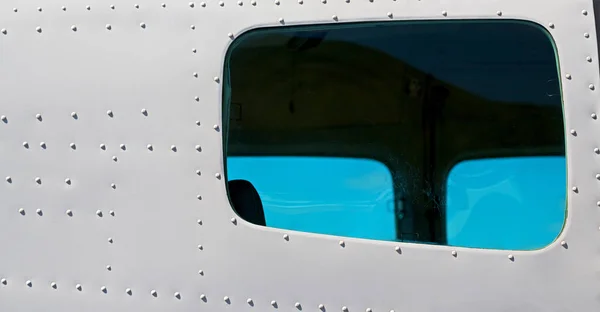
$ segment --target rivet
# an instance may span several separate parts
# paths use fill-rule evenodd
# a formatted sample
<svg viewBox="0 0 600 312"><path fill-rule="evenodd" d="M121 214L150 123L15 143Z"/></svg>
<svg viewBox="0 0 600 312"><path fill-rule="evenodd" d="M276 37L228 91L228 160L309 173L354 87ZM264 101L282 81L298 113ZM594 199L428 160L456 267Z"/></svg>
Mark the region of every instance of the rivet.
<svg viewBox="0 0 600 312"><path fill-rule="evenodd" d="M343 312L348 312L348 308L345 306L343 306L342 309Z"/></svg>
<svg viewBox="0 0 600 312"><path fill-rule="evenodd" d="M589 62L592 62L592 60L591 56L589 56L585 59Z"/></svg>
<svg viewBox="0 0 600 312"><path fill-rule="evenodd" d="M283 237L284 240L289 241L289 235L288 234L284 234Z"/></svg>
<svg viewBox="0 0 600 312"><path fill-rule="evenodd" d="M220 1L219 4L219 6L223 7L225 4L223 1Z"/></svg>
<svg viewBox="0 0 600 312"><path fill-rule="evenodd" d="M108 109L107 114L109 117L113 117L114 115L112 111L113 110L109 110Z"/></svg>
<svg viewBox="0 0 600 312"><path fill-rule="evenodd" d="M402 253L401 247L400 246L396 246L395 249L396 252L400 254Z"/></svg>
<svg viewBox="0 0 600 312"><path fill-rule="evenodd" d="M153 147L150 143L149 145L148 143L147 148L149 151L153 151Z"/></svg>
<svg viewBox="0 0 600 312"><path fill-rule="evenodd" d="M39 7L36 9L40 12L42 12L42 9L43 8Z"/></svg>
<svg viewBox="0 0 600 312"><path fill-rule="evenodd" d="M600 180L600 174L596 174L596 179Z"/></svg>
<svg viewBox="0 0 600 312"><path fill-rule="evenodd" d="M590 84L589 87L590 90L595 90L595 86L592 84Z"/></svg>
<svg viewBox="0 0 600 312"><path fill-rule="evenodd" d="M86 8L88 11L91 10L91 6L87 5L89 6L86 6Z"/></svg>
<svg viewBox="0 0 600 312"><path fill-rule="evenodd" d="M325 4L327 3L327 0L321 0L322 3Z"/></svg>
<svg viewBox="0 0 600 312"><path fill-rule="evenodd" d="M333 20L337 21L338 19L337 15L333 15L332 18Z"/></svg>
<svg viewBox="0 0 600 312"><path fill-rule="evenodd" d="M235 218L231 218L230 220L232 224L236 225L237 223L237 219Z"/></svg>
<svg viewBox="0 0 600 312"><path fill-rule="evenodd" d="M597 115L594 113L592 113L591 116L592 119L597 119Z"/></svg>
<svg viewBox="0 0 600 312"><path fill-rule="evenodd" d="M6 182L8 183L12 183L12 178L9 176L6 177Z"/></svg>
<svg viewBox="0 0 600 312"><path fill-rule="evenodd" d="M67 10L66 6L62 6L61 8L64 12L65 11Z"/></svg>
<svg viewBox="0 0 600 312"><path fill-rule="evenodd" d="M569 81L572 77L571 74L566 74L565 76Z"/></svg>
<svg viewBox="0 0 600 312"><path fill-rule="evenodd" d="M72 31L77 31L77 27L74 25L72 25L71 28Z"/></svg>
<svg viewBox="0 0 600 312"><path fill-rule="evenodd" d="M561 246L565 248L569 247L568 246L567 242L565 241L561 241Z"/></svg>
<svg viewBox="0 0 600 312"><path fill-rule="evenodd" d="M21 208L18 210L21 215L25 215L25 210L22 208Z"/></svg>
<svg viewBox="0 0 600 312"><path fill-rule="evenodd" d="M23 142L22 144L24 148L29 148L29 146L28 142Z"/></svg>
<svg viewBox="0 0 600 312"><path fill-rule="evenodd" d="M118 161L118 160L117 156L112 156L112 160L116 162Z"/></svg>
<svg viewBox="0 0 600 312"><path fill-rule="evenodd" d="M32 287L33 286L31 281L29 279L28 281L27 279L26 284L28 287Z"/></svg>
<svg viewBox="0 0 600 312"><path fill-rule="evenodd" d="M323 304L319 304L319 307L318 305L319 310L324 311L325 311L325 306Z"/></svg>
<svg viewBox="0 0 600 312"><path fill-rule="evenodd" d="M199 245L197 246L199 250L203 250L203 246L201 245Z"/></svg>
<svg viewBox="0 0 600 312"><path fill-rule="evenodd" d="M248 298L246 302L247 302L247 304L252 306L253 304L253 300L250 298Z"/></svg>
<svg viewBox="0 0 600 312"><path fill-rule="evenodd" d="M555 27L554 23L550 23L548 25L550 29L551 27L551 29L555 28Z"/></svg>
<svg viewBox="0 0 600 312"><path fill-rule="evenodd" d="M66 178L65 181L66 184L71 185L72 182L71 181L69 178Z"/></svg>
<svg viewBox="0 0 600 312"><path fill-rule="evenodd" d="M142 22L141 24L140 22L140 27L142 28L146 28L146 24Z"/></svg>
<svg viewBox="0 0 600 312"><path fill-rule="evenodd" d="M590 36L589 33L584 33L584 37L587 38L591 37Z"/></svg>
<svg viewBox="0 0 600 312"><path fill-rule="evenodd" d="M145 116L149 115L148 114L147 110L145 108L141 110L141 113Z"/></svg>
<svg viewBox="0 0 600 312"><path fill-rule="evenodd" d="M41 114L36 114L36 116L35 116L37 120L42 121L42 117Z"/></svg>
<svg viewBox="0 0 600 312"><path fill-rule="evenodd" d="M127 294L131 296L132 294L132 290L129 288L127 288L126 291Z"/></svg>
<svg viewBox="0 0 600 312"><path fill-rule="evenodd" d="M45 142L41 142L40 145L40 146L42 149L46 149L46 147L47 147Z"/></svg>
<svg viewBox="0 0 600 312"><path fill-rule="evenodd" d="M107 289L104 285L103 287L102 285L101 290L103 293L107 293Z"/></svg>
<svg viewBox="0 0 600 312"><path fill-rule="evenodd" d="M203 276L204 274L203 270L199 270L198 273L198 274Z"/></svg>
<svg viewBox="0 0 600 312"><path fill-rule="evenodd" d="M582 15L586 15L585 16L589 13L585 10L582 10Z"/></svg>
<svg viewBox="0 0 600 312"><path fill-rule="evenodd" d="M13 8L13 12L16 12L14 13L18 12L18 9L17 8Z"/></svg>
<svg viewBox="0 0 600 312"><path fill-rule="evenodd" d="M150 294L154 297L157 297L157 291L155 290L151 290Z"/></svg>
<svg viewBox="0 0 600 312"><path fill-rule="evenodd" d="M115 9L115 5L110 5L110 8L114 10Z"/></svg>
<svg viewBox="0 0 600 312"><path fill-rule="evenodd" d="M594 153L599 154L600 154L600 148L594 148Z"/></svg>
<svg viewBox="0 0 600 312"><path fill-rule="evenodd" d="M388 12L387 15L389 18L393 18L393 13L392 12Z"/></svg>
<svg viewBox="0 0 600 312"><path fill-rule="evenodd" d="M139 9L139 6L140 5L136 4L133 6L137 9Z"/></svg>
<svg viewBox="0 0 600 312"><path fill-rule="evenodd" d="M596 205L599 207L600 207L600 201L597 201Z"/></svg>
<svg viewBox="0 0 600 312"><path fill-rule="evenodd" d="M218 83L219 83L220 80L219 77L214 77L213 80Z"/></svg>
<svg viewBox="0 0 600 312"><path fill-rule="evenodd" d="M107 265L106 268L108 271L112 271L112 266L111 265Z"/></svg>
<svg viewBox="0 0 600 312"><path fill-rule="evenodd" d="M103 215L102 211L100 210L98 210L97 209L96 214L98 217L102 217Z"/></svg>
<svg viewBox="0 0 600 312"><path fill-rule="evenodd" d="M234 38L234 34L232 33L228 33L228 37L232 39Z"/></svg>
<svg viewBox="0 0 600 312"><path fill-rule="evenodd" d="M221 179L221 174L220 173L216 173L215 176L217 179Z"/></svg>
<svg viewBox="0 0 600 312"><path fill-rule="evenodd" d="M103 150L106 150L106 145L104 144L100 144L100 148Z"/></svg>
<svg viewBox="0 0 600 312"><path fill-rule="evenodd" d="M7 279L6 278L2 278L1 280L0 278L0 283L3 285L7 285Z"/></svg>
<svg viewBox="0 0 600 312"><path fill-rule="evenodd" d="M111 188L116 189L116 184L112 183L111 186Z"/></svg>
<svg viewBox="0 0 600 312"><path fill-rule="evenodd" d="M576 193L578 192L578 189L575 185L573 188L572 186L572 191Z"/></svg>
<svg viewBox="0 0 600 312"><path fill-rule="evenodd" d="M509 253L508 258L510 261L514 261L514 257L511 253L510 255Z"/></svg>
<svg viewBox="0 0 600 312"><path fill-rule="evenodd" d="M6 116L2 115L1 117L0 115L0 119L5 123L9 122L8 121Z"/></svg>
<svg viewBox="0 0 600 312"><path fill-rule="evenodd" d="M280 1L279 0L275 0L274 4L275 2L275 5L280 5Z"/></svg>
<svg viewBox="0 0 600 312"><path fill-rule="evenodd" d="M50 283L51 288L56 289L57 289L57 284L55 282L51 282L51 285Z"/></svg>
<svg viewBox="0 0 600 312"><path fill-rule="evenodd" d="M198 225L203 225L203 221L200 219L198 219L197 222Z"/></svg>
<svg viewBox="0 0 600 312"><path fill-rule="evenodd" d="M339 241L339 245L342 247L345 247L345 242L343 241Z"/></svg>
<svg viewBox="0 0 600 312"><path fill-rule="evenodd" d="M197 53L197 49L195 48L193 49L192 50L193 53Z"/></svg>
<svg viewBox="0 0 600 312"><path fill-rule="evenodd" d="M175 292L174 295L175 298L177 299L181 299L181 294L179 292Z"/></svg>
<svg viewBox="0 0 600 312"><path fill-rule="evenodd" d="M72 112L71 115L72 118L77 119L78 119L78 116L76 112Z"/></svg>
<svg viewBox="0 0 600 312"><path fill-rule="evenodd" d="M446 11L442 11L442 15L445 16L447 16L447 12Z"/></svg>
<svg viewBox="0 0 600 312"><path fill-rule="evenodd" d="M113 27L109 24L107 24L106 27L107 30L111 30L112 28Z"/></svg>
<svg viewBox="0 0 600 312"><path fill-rule="evenodd" d="M228 296L225 296L223 299L225 302L229 304L230 302L230 300Z"/></svg>
<svg viewBox="0 0 600 312"><path fill-rule="evenodd" d="M303 0L298 0L298 2L301 6L303 4Z"/></svg>
<svg viewBox="0 0 600 312"><path fill-rule="evenodd" d="M453 257L457 257L457 251L453 250L451 253Z"/></svg>
<svg viewBox="0 0 600 312"><path fill-rule="evenodd" d="M37 184L41 184L42 182L40 177L37 177L36 176L35 181Z"/></svg>
<svg viewBox="0 0 600 312"><path fill-rule="evenodd" d="M77 283L75 287L78 291L82 291L82 285L78 284Z"/></svg>
<svg viewBox="0 0 600 312"><path fill-rule="evenodd" d="M177 147L174 145L172 145L171 148L172 151L175 152L177 151Z"/></svg>
<svg viewBox="0 0 600 312"><path fill-rule="evenodd" d="M201 174L201 170L196 170L196 174L200 176Z"/></svg>
<svg viewBox="0 0 600 312"><path fill-rule="evenodd" d="M284 24L284 19L283 18L279 18L278 22L279 20L279 23Z"/></svg>
<svg viewBox="0 0 600 312"><path fill-rule="evenodd" d="M498 16L502 16L502 12L501 11L497 11L496 13Z"/></svg>
<svg viewBox="0 0 600 312"><path fill-rule="evenodd" d="M273 307L277 307L277 302L273 300L272 302L271 300L271 304Z"/></svg>
<svg viewBox="0 0 600 312"><path fill-rule="evenodd" d="M372 309L370 308L368 308L364 311L368 312L372 312Z"/></svg>
<svg viewBox="0 0 600 312"><path fill-rule="evenodd" d="M296 308L300 310L302 309L302 307L300 303L298 302L296 302L295 305Z"/></svg>
<svg viewBox="0 0 600 312"><path fill-rule="evenodd" d="M1 29L2 34L6 35L7 34L7 30L3 28L4 29Z"/></svg>
<svg viewBox="0 0 600 312"><path fill-rule="evenodd" d="M126 150L126 145L124 144L120 144L120 148L123 150Z"/></svg>
<svg viewBox="0 0 600 312"><path fill-rule="evenodd" d="M42 32L42 28L38 26L37 28L36 26L36 30L39 34L40 33Z"/></svg>
<svg viewBox="0 0 600 312"><path fill-rule="evenodd" d="M195 148L199 153L200 151L201 153L202 149L200 145L196 145Z"/></svg>
<svg viewBox="0 0 600 312"><path fill-rule="evenodd" d="M243 0L242 2L241 0L236 3L240 6L244 5L243 4Z"/></svg>
<svg viewBox="0 0 600 312"><path fill-rule="evenodd" d="M572 129L570 131L571 135L576 136L577 134L576 130Z"/></svg>
<svg viewBox="0 0 600 312"><path fill-rule="evenodd" d="M43 211L41 209L37 209L36 212L39 216L42 216L43 215Z"/></svg>
<svg viewBox="0 0 600 312"><path fill-rule="evenodd" d="M114 217L115 215L115 213L112 209L111 211L110 209L109 214Z"/></svg>
<svg viewBox="0 0 600 312"><path fill-rule="evenodd" d="M67 216L72 217L73 215L73 214L71 210L66 210L66 212Z"/></svg>
<svg viewBox="0 0 600 312"><path fill-rule="evenodd" d="M256 0L252 0L251 3L251 5L256 6L257 4Z"/></svg>
<svg viewBox="0 0 600 312"><path fill-rule="evenodd" d="M166 4L165 3L161 3L161 7L166 8Z"/></svg>
<svg viewBox="0 0 600 312"><path fill-rule="evenodd" d="M197 78L198 77L198 73L196 71L195 73L194 71L193 76Z"/></svg>
<svg viewBox="0 0 600 312"><path fill-rule="evenodd" d="M202 196L201 195L197 195L197 199L200 200L202 200Z"/></svg>
<svg viewBox="0 0 600 312"><path fill-rule="evenodd" d="M201 2L201 6L204 7L206 7L206 3L205 2Z"/></svg>
<svg viewBox="0 0 600 312"><path fill-rule="evenodd" d="M201 122L199 121L197 121L195 122L197 126L200 126L201 124Z"/></svg>
<svg viewBox="0 0 600 312"><path fill-rule="evenodd" d="M108 238L108 243L112 244L114 241L112 238Z"/></svg>
<svg viewBox="0 0 600 312"><path fill-rule="evenodd" d="M205 294L201 294L200 297L200 299L204 302L208 301L207 300L207 298Z"/></svg>

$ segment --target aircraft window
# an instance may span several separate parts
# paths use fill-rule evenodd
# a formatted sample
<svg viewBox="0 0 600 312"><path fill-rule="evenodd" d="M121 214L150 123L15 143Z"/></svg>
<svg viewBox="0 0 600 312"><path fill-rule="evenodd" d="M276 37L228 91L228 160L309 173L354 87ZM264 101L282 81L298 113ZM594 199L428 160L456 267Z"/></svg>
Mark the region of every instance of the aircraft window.
<svg viewBox="0 0 600 312"><path fill-rule="evenodd" d="M237 37L228 50L225 60L223 104L223 122L225 167L231 206L241 218L259 225L313 233L380 240L412 242L482 248L531 250L540 248L552 242L560 233L566 216L566 169L562 99L554 43L546 30L535 23L510 20L459 20L453 21L411 21L335 24L254 29ZM374 189L374 176L379 184ZM362 181L352 185L346 181Z"/></svg>

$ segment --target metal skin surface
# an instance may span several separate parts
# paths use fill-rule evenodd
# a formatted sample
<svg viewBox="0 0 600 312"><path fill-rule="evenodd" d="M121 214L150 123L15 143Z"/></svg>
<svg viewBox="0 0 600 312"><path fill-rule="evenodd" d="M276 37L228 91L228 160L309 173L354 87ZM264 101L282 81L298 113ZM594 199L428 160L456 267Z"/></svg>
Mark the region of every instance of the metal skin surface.
<svg viewBox="0 0 600 312"><path fill-rule="evenodd" d="M320 311L391 311L531 312L600 311L600 212L597 174L600 170L598 121L589 116L598 111L599 66L585 58L598 59L592 1L499 0L493 1L366 0L292 1L198 1L192 6L187 1L73 0L24 1L3 0L0 7L0 67L0 115L7 117L0 125L0 175L11 179L0 186L0 311ZM229 205L225 187L223 159L221 93L224 56L233 39L248 29L265 26L417 19L462 19L466 18L524 19L546 27L556 42L564 100L568 167L568 215L563 233L553 244L539 251L485 250L362 240L257 227L237 217Z"/></svg>

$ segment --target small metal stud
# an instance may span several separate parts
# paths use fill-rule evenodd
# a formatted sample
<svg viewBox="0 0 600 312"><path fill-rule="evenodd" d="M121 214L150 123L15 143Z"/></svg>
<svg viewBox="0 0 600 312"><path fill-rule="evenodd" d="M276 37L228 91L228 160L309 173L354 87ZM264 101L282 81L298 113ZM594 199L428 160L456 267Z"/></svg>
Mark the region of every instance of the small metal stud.
<svg viewBox="0 0 600 312"><path fill-rule="evenodd" d="M139 9L140 6L137 4L136 4L133 6L137 9Z"/></svg>
<svg viewBox="0 0 600 312"><path fill-rule="evenodd" d="M198 219L197 222L198 225L203 225L203 221L200 219Z"/></svg>
<svg viewBox="0 0 600 312"><path fill-rule="evenodd" d="M106 286L102 286L101 289L101 290L103 293L107 293L107 289Z"/></svg>
<svg viewBox="0 0 600 312"><path fill-rule="evenodd" d="M221 174L220 173L216 173L215 176L217 179L221 179Z"/></svg>
<svg viewBox="0 0 600 312"><path fill-rule="evenodd" d="M76 112L72 112L71 115L72 118L74 119L78 119L78 116Z"/></svg>
<svg viewBox="0 0 600 312"><path fill-rule="evenodd" d="M114 10L115 9L115 5L110 5L110 8Z"/></svg>
<svg viewBox="0 0 600 312"><path fill-rule="evenodd" d="M587 10L582 10L582 15L587 16L588 14Z"/></svg>
<svg viewBox="0 0 600 312"><path fill-rule="evenodd" d="M592 60L591 56L589 56L585 59L589 62L592 62Z"/></svg>
<svg viewBox="0 0 600 312"><path fill-rule="evenodd" d="M149 145L148 143L147 148L149 151L153 151L153 147L150 143Z"/></svg>
<svg viewBox="0 0 600 312"><path fill-rule="evenodd" d="M41 114L36 114L36 116L35 116L37 120L42 121L42 117Z"/></svg>
<svg viewBox="0 0 600 312"><path fill-rule="evenodd" d="M213 125L213 129L218 132L220 128L219 127L218 125Z"/></svg>
<svg viewBox="0 0 600 312"><path fill-rule="evenodd" d="M370 308L368 308L364 311L368 312L372 312L372 309Z"/></svg>
<svg viewBox="0 0 600 312"><path fill-rule="evenodd" d="M75 32L76 30L77 32L77 27L74 25L72 25L71 28L71 30Z"/></svg>
<svg viewBox="0 0 600 312"><path fill-rule="evenodd" d="M570 131L571 135L576 136L577 134L576 130L572 129Z"/></svg>
<svg viewBox="0 0 600 312"><path fill-rule="evenodd" d="M124 144L120 144L120 148L125 151L126 149L126 145Z"/></svg>
<svg viewBox="0 0 600 312"><path fill-rule="evenodd" d="M596 174L596 179L600 180L600 174Z"/></svg>
<svg viewBox="0 0 600 312"><path fill-rule="evenodd" d="M201 170L196 170L196 174L200 176L201 174Z"/></svg>
<svg viewBox="0 0 600 312"><path fill-rule="evenodd" d="M65 11L67 10L66 6L62 6L61 8L64 12Z"/></svg>
<svg viewBox="0 0 600 312"><path fill-rule="evenodd" d="M207 300L207 298L205 294L201 294L200 297L200 299L204 302L208 301Z"/></svg>
<svg viewBox="0 0 600 312"><path fill-rule="evenodd" d="M327 0L321 0L322 3L325 4L327 3Z"/></svg>
<svg viewBox="0 0 600 312"><path fill-rule="evenodd" d="M201 122L199 121L197 121L195 122L197 126L200 126L201 124Z"/></svg>
<svg viewBox="0 0 600 312"><path fill-rule="evenodd" d="M26 284L28 287L32 287L33 286L31 281L29 279L28 281L27 279Z"/></svg>
<svg viewBox="0 0 600 312"><path fill-rule="evenodd" d="M219 83L220 79L219 77L214 77L213 80L218 83Z"/></svg>
<svg viewBox="0 0 600 312"><path fill-rule="evenodd" d="M100 144L100 148L103 150L106 150L106 145L104 144Z"/></svg>
<svg viewBox="0 0 600 312"><path fill-rule="evenodd" d="M37 209L36 212L39 216L42 216L43 215L43 211L41 209Z"/></svg>
<svg viewBox="0 0 600 312"><path fill-rule="evenodd" d="M91 10L91 6L87 5L89 6L86 6L86 8L88 11Z"/></svg>
<svg viewBox="0 0 600 312"><path fill-rule="evenodd" d="M230 298L227 296L226 295L223 299L225 303L226 302L228 305L230 302Z"/></svg>
<svg viewBox="0 0 600 312"><path fill-rule="evenodd" d="M548 26L549 28L554 29L555 27L554 23L549 23Z"/></svg>
<svg viewBox="0 0 600 312"><path fill-rule="evenodd" d="M502 11L498 11L496 12L497 16L502 16Z"/></svg>
<svg viewBox="0 0 600 312"><path fill-rule="evenodd" d="M112 160L115 162L119 161L118 160L117 156L112 156Z"/></svg>
<svg viewBox="0 0 600 312"><path fill-rule="evenodd" d="M387 15L388 18L393 18L393 13L392 12L388 12Z"/></svg>
<svg viewBox="0 0 600 312"><path fill-rule="evenodd" d="M302 308L301 304L298 302L297 303L296 301L295 306L298 310L301 310Z"/></svg>
<svg viewBox="0 0 600 312"><path fill-rule="evenodd" d="M278 20L280 24L284 24L284 19L283 18L279 18Z"/></svg>
<svg viewBox="0 0 600 312"><path fill-rule="evenodd" d="M566 249L567 247L568 249L568 245L566 241L561 241L561 246Z"/></svg>
<svg viewBox="0 0 600 312"><path fill-rule="evenodd" d="M280 5L280 1L279 0L275 0L274 4L275 2L275 5Z"/></svg>
<svg viewBox="0 0 600 312"><path fill-rule="evenodd" d="M399 254L403 253L402 252L402 250L400 246L396 246L395 249L395 251Z"/></svg>
<svg viewBox="0 0 600 312"><path fill-rule="evenodd" d="M206 7L206 3L205 2L201 2L201 6L204 7Z"/></svg>
<svg viewBox="0 0 600 312"><path fill-rule="evenodd" d="M73 182L69 179L71 178L66 178L65 181L66 184L71 185L72 183Z"/></svg>
<svg viewBox="0 0 600 312"><path fill-rule="evenodd" d="M236 3L240 6L244 5L243 4L243 0L242 2L241 0Z"/></svg>
<svg viewBox="0 0 600 312"><path fill-rule="evenodd" d="M202 196L201 195L197 195L197 199L200 200L202 200Z"/></svg>
<svg viewBox="0 0 600 312"><path fill-rule="evenodd" d="M597 201L596 205L599 207L600 207L600 201Z"/></svg>
<svg viewBox="0 0 600 312"><path fill-rule="evenodd" d="M23 142L22 144L24 148L28 149L29 147L29 146L28 142Z"/></svg>
<svg viewBox="0 0 600 312"><path fill-rule="evenodd" d="M146 28L146 24L142 22L141 24L140 22L140 27L145 29Z"/></svg>
<svg viewBox="0 0 600 312"><path fill-rule="evenodd" d="M190 8L194 8L195 6L194 2L190 2L189 4Z"/></svg>
<svg viewBox="0 0 600 312"><path fill-rule="evenodd" d="M514 261L514 257L511 253L510 255L509 253L508 258L510 261Z"/></svg>
<svg viewBox="0 0 600 312"><path fill-rule="evenodd" d="M37 8L38 12L42 12L42 8L40 7Z"/></svg>
<svg viewBox="0 0 600 312"><path fill-rule="evenodd" d="M197 49L195 48L193 49L192 50L193 53L197 53Z"/></svg>
<svg viewBox="0 0 600 312"><path fill-rule="evenodd" d="M177 147L174 145L172 145L171 148L172 151L175 152L177 151Z"/></svg>
<svg viewBox="0 0 600 312"><path fill-rule="evenodd" d="M157 297L157 291L155 290L151 290L150 294L154 297Z"/></svg>
<svg viewBox="0 0 600 312"><path fill-rule="evenodd" d="M457 257L457 251L453 250L451 253L453 257Z"/></svg>
<svg viewBox="0 0 600 312"><path fill-rule="evenodd" d="M18 11L18 9L17 8L13 8L13 12L17 13Z"/></svg>
<svg viewBox="0 0 600 312"><path fill-rule="evenodd" d="M174 295L175 298L177 299L181 299L181 294L179 292L175 292Z"/></svg>
<svg viewBox="0 0 600 312"><path fill-rule="evenodd" d="M590 36L589 33L584 33L584 37L587 38L591 37Z"/></svg>
<svg viewBox="0 0 600 312"><path fill-rule="evenodd" d="M2 34L6 35L7 34L7 30L3 28L3 29L0 30L1 33L2 31Z"/></svg>
<svg viewBox="0 0 600 312"><path fill-rule="evenodd" d="M201 153L202 149L200 145L196 145L195 148L199 153L200 151Z"/></svg>
<svg viewBox="0 0 600 312"><path fill-rule="evenodd" d="M594 148L594 153L599 154L600 154L600 148Z"/></svg>
<svg viewBox="0 0 600 312"><path fill-rule="evenodd" d="M325 306L323 304L319 304L319 307L318 305L319 310L324 311L325 311Z"/></svg>
<svg viewBox="0 0 600 312"><path fill-rule="evenodd" d="M116 184L112 183L111 186L112 189L116 189Z"/></svg>
<svg viewBox="0 0 600 312"><path fill-rule="evenodd" d="M246 302L247 302L248 305L253 306L253 300L250 298L248 298Z"/></svg>
<svg viewBox="0 0 600 312"><path fill-rule="evenodd" d="M162 2L161 7L166 8L166 4L164 2L163 4Z"/></svg>
<svg viewBox="0 0 600 312"><path fill-rule="evenodd" d="M82 285L80 284L76 284L75 288L79 291L82 291Z"/></svg>
<svg viewBox="0 0 600 312"><path fill-rule="evenodd" d="M589 87L590 90L595 90L595 86L592 84L590 84Z"/></svg>
<svg viewBox="0 0 600 312"><path fill-rule="evenodd" d="M106 268L108 271L112 271L112 266L111 265L107 265Z"/></svg>
<svg viewBox="0 0 600 312"><path fill-rule="evenodd" d="M197 246L199 250L203 250L203 246L201 245L199 245Z"/></svg>
<svg viewBox="0 0 600 312"><path fill-rule="evenodd" d="M115 215L115 213L112 209L111 211L110 209L109 214L114 217Z"/></svg>
<svg viewBox="0 0 600 312"><path fill-rule="evenodd" d="M237 223L237 219L235 218L231 218L230 220L232 224L236 225Z"/></svg>
<svg viewBox="0 0 600 312"><path fill-rule="evenodd" d="M337 15L333 15L332 18L334 21L338 21L338 16Z"/></svg>
<svg viewBox="0 0 600 312"><path fill-rule="evenodd" d="M145 116L149 115L148 114L147 110L145 108L141 110L141 113Z"/></svg>
<svg viewBox="0 0 600 312"><path fill-rule="evenodd" d="M198 78L198 73L196 72L194 72L193 75L195 78Z"/></svg>
<svg viewBox="0 0 600 312"><path fill-rule="evenodd" d="M340 248L341 246L342 248L345 247L345 242L341 240L342 241L339 241Z"/></svg>
<svg viewBox="0 0 600 312"><path fill-rule="evenodd" d="M108 243L112 244L114 241L112 238L108 238Z"/></svg>
<svg viewBox="0 0 600 312"><path fill-rule="evenodd" d="M112 111L113 110L109 110L108 109L107 114L109 117L113 117L114 115Z"/></svg>
<svg viewBox="0 0 600 312"><path fill-rule="evenodd" d="M228 37L231 39L235 38L234 37L234 34L232 33L228 33Z"/></svg>
<svg viewBox="0 0 600 312"><path fill-rule="evenodd" d="M597 117L596 113L592 113L591 116L592 119L597 119Z"/></svg>
<svg viewBox="0 0 600 312"><path fill-rule="evenodd" d="M298 2L301 6L303 4L303 0L298 0Z"/></svg>
<svg viewBox="0 0 600 312"><path fill-rule="evenodd" d="M219 6L224 7L225 3L222 1L220 1L219 4Z"/></svg>
<svg viewBox="0 0 600 312"><path fill-rule="evenodd" d="M109 24L107 24L106 27L107 30L111 30L112 28L113 27Z"/></svg>
<svg viewBox="0 0 600 312"><path fill-rule="evenodd" d="M9 176L8 175L5 179L7 183L12 183L12 178Z"/></svg>
<svg viewBox="0 0 600 312"><path fill-rule="evenodd" d="M195 96L194 99L195 101L199 102L200 100L199 96Z"/></svg>
<svg viewBox="0 0 600 312"><path fill-rule="evenodd" d="M132 290L129 288L128 287L125 291L127 294L131 296L132 294Z"/></svg>
<svg viewBox="0 0 600 312"><path fill-rule="evenodd" d="M273 307L277 307L277 303L274 299L272 302L271 300L271 304Z"/></svg>
<svg viewBox="0 0 600 312"><path fill-rule="evenodd" d="M283 237L284 240L289 241L289 235L288 234L284 234Z"/></svg>
<svg viewBox="0 0 600 312"><path fill-rule="evenodd" d="M37 177L36 176L35 181L37 184L41 184L42 182L40 177Z"/></svg>
<svg viewBox="0 0 600 312"><path fill-rule="evenodd" d="M204 275L204 271L203 270L199 270L198 273L199 275L203 276Z"/></svg>
<svg viewBox="0 0 600 312"><path fill-rule="evenodd" d="M575 185L573 188L572 186L572 191L576 193L578 193L578 189Z"/></svg>
<svg viewBox="0 0 600 312"><path fill-rule="evenodd" d="M42 28L38 26L37 28L36 26L36 30L39 34L40 33L42 32Z"/></svg>
<svg viewBox="0 0 600 312"><path fill-rule="evenodd" d="M343 312L348 312L348 308L345 306L343 306L342 309Z"/></svg>
<svg viewBox="0 0 600 312"><path fill-rule="evenodd" d="M442 15L445 16L447 16L447 11L442 11Z"/></svg>
<svg viewBox="0 0 600 312"><path fill-rule="evenodd" d="M566 79L571 80L572 78L571 74L567 74L565 75Z"/></svg>
<svg viewBox="0 0 600 312"><path fill-rule="evenodd" d="M100 210L98 210L97 209L96 214L98 217L102 217L103 215L102 211Z"/></svg>
<svg viewBox="0 0 600 312"><path fill-rule="evenodd" d="M6 278L2 278L1 280L0 278L0 283L3 285L7 285L7 283L8 283Z"/></svg>
<svg viewBox="0 0 600 312"><path fill-rule="evenodd" d="M257 4L256 0L252 0L251 3L251 5L256 6Z"/></svg>
<svg viewBox="0 0 600 312"><path fill-rule="evenodd" d="M50 283L51 288L56 289L57 289L57 284L55 282L51 282L51 285Z"/></svg>
<svg viewBox="0 0 600 312"><path fill-rule="evenodd" d="M40 146L42 149L46 149L47 147L45 142L42 142L41 141Z"/></svg>
<svg viewBox="0 0 600 312"><path fill-rule="evenodd" d="M22 208L21 207L18 211L21 215L25 215L26 213L24 209Z"/></svg>
<svg viewBox="0 0 600 312"><path fill-rule="evenodd" d="M73 216L73 212L70 210L66 210L66 212L67 216L72 217Z"/></svg>
<svg viewBox="0 0 600 312"><path fill-rule="evenodd" d="M1 117L0 115L0 119L5 123L9 122L8 121L6 116L2 115Z"/></svg>

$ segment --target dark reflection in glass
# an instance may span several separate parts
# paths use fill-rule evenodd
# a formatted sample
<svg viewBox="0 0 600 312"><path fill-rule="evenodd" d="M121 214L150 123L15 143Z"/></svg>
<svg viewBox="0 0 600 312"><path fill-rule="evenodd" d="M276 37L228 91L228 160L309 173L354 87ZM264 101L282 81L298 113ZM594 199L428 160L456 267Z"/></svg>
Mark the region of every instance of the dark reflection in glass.
<svg viewBox="0 0 600 312"><path fill-rule="evenodd" d="M257 224L300 231L371 239L408 241L482 248L523 249L541 248L554 240L561 231L566 211L566 172L561 91L553 42L545 30L533 24L519 21L424 21L418 22L369 23L260 29L243 34L232 45L226 59L224 114L227 179L250 181L229 194L239 216L252 216ZM554 195L543 198L544 190L553 190Z"/></svg>

